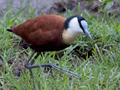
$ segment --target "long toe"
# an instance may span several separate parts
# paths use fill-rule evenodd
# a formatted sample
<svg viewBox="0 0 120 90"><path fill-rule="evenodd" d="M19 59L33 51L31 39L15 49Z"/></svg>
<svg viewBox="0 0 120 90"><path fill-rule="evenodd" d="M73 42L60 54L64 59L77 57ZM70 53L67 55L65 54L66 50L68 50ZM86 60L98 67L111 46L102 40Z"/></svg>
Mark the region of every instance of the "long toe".
<svg viewBox="0 0 120 90"><path fill-rule="evenodd" d="M41 66L37 65L31 65L30 63L26 63L28 64L25 64L25 66L27 69L38 68Z"/></svg>

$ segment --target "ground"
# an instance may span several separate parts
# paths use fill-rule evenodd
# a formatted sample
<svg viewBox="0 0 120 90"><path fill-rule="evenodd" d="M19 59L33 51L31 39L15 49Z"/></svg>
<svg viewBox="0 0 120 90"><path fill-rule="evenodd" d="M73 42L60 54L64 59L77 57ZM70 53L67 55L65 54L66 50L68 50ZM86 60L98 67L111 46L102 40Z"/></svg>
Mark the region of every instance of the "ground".
<svg viewBox="0 0 120 90"><path fill-rule="evenodd" d="M85 3L86 2L82 0L34 0L30 1L28 0L24 1L20 0L0 0L0 15L2 18L4 14L8 9L9 5L10 7L10 2L11 4L14 8L14 13L16 13L21 6L22 3L22 7L24 7L29 3L32 8L35 9L37 16L40 15L41 15L41 13L45 14L49 14L52 13L52 14L56 12L59 13L64 13L66 11L65 8L72 10L77 14L78 14L77 9L77 5L79 1L80 3L82 13L85 9L86 10L90 11L91 14L96 14L98 11L100 7L101 3L101 2L98 1L100 0L94 1L96 0L87 0L85 1L91 2L92 2L95 4ZM113 7L109 9L109 13L112 14L116 13L118 12L120 8L119 5L118 0L113 0L114 2L113 6L111 6Z"/></svg>
<svg viewBox="0 0 120 90"><path fill-rule="evenodd" d="M67 12L66 11L65 7L66 8L71 10L76 14L78 14L77 5L79 1L80 3L81 10L84 14L84 10L88 10L91 14L96 16L100 15L100 12L97 11L101 8L100 7L101 3L99 1L91 0L87 0L88 2L91 1L95 4L84 3L86 2L79 0L66 0L68 1L62 0L33 0L29 2L29 1L15 0L10 0L10 3L9 0L1 0L0 3L0 12L1 10L0 16L3 17L4 17L4 13L6 13L10 4L11 2L11 4L14 8L13 13L15 13L19 10L18 9L21 5L22 3L22 7L24 7L29 3L30 3L30 6L35 9L37 15L40 15L41 13L46 14L63 13ZM24 61L20 59L21 60L18 60L20 65L17 64L13 65L15 68L13 71L14 74L19 76L24 68L23 61L24 63ZM112 0L114 1L114 5L109 10L110 15L117 13L120 8L119 7L119 3L118 5L117 0ZM80 47L76 47L73 51L72 53L80 57L85 58L83 54L83 56L79 55L78 51L77 53L77 48L78 48ZM25 47L26 43L23 41L21 41L19 46L19 50L18 51L22 50L23 48L21 47ZM12 64L12 61L15 59L13 59L9 61L9 64ZM92 55L91 50L89 52L89 56ZM61 53L57 55L61 56L64 54ZM17 43L13 46L13 47L17 46ZM3 67L1 64L1 69L3 69ZM25 54L21 54L21 56L23 55ZM56 56L55 59L57 59L56 57L58 56ZM24 14L26 14L25 12ZM22 65L22 69L21 67ZM27 9L26 10L27 12ZM119 16L119 13L118 14Z"/></svg>
<svg viewBox="0 0 120 90"><path fill-rule="evenodd" d="M23 1L25 0L0 0L0 16L1 18L5 18L6 13L10 11L11 6L13 10L12 15L13 15L18 12L20 7L24 7L29 4L30 4L29 8L26 8L23 14L27 16L28 12L31 14L33 13L29 11L30 6L31 6L32 9L34 9L36 16L43 14L58 14L58 13L66 17L71 15L66 15L66 14L66 12L71 11L75 14L79 14L78 6L78 2L80 2L80 6L82 14L85 15L85 10L89 11L95 18L99 17L103 17L104 18L102 14L103 14L105 10L107 10L108 15L111 16L115 14L116 14L116 17L119 17L120 13L120 6L118 2L120 0L112 0L115 2L111 3L102 3L96 0L85 0L89 2L85 2L84 0L29 0ZM105 27L101 21L101 23L95 22L97 23L95 27L93 22L91 25L92 29L97 30L98 30L98 32L95 32L93 31L94 36L98 43L96 44L94 43L96 46L95 45L93 49L92 45L88 48L84 48L87 46L87 43L82 43L85 47L79 47L82 45L77 45L79 46L71 49L74 49L72 50L70 56L72 53L73 57L69 61L70 65L74 67L79 66L81 65L82 60L86 59L94 55L94 58L96 54L95 53L97 52L99 55L99 46L102 47L102 51L103 54L108 51L111 50L112 53L111 47L112 48L113 46L111 45L115 42L119 43L119 39L113 41L112 44L110 43L106 41L109 45L104 45L104 38L101 40L100 35L103 36L107 34L105 33L108 32L104 30L107 30L108 30L109 26L109 25L105 23L106 25ZM12 34L8 41L8 43L9 41L12 48L14 48L18 47L18 51L16 52L21 52L20 55L18 55L13 51L12 53L14 57L9 59L8 63L10 67L14 67L13 72L15 76L20 76L23 72L25 67L24 66L25 59L26 61L30 55L28 55L27 50L31 50L29 49L25 49L28 48L26 43L22 40L21 42L20 39L20 38L15 40L14 36ZM3 64L4 59L0 57L0 68L3 72L5 70ZM56 63L59 58L58 57L59 55L60 59L64 54L64 52L57 54L56 55L54 58L56 61ZM94 61L96 58L93 59L89 59L88 63L90 63L87 65L91 65L93 62L97 63L97 60L96 62ZM111 26L110 28L111 32L112 30L112 35L111 33L109 34L114 36L113 30L115 29L117 31L115 28L112 28L114 26ZM103 64L106 64L102 59L98 54L99 61L103 61ZM74 58L80 58L80 60L78 61L73 61ZM103 30L104 33L103 34L101 35L99 32L101 30ZM115 22L119 21L120 18L116 18ZM82 49L84 53L85 52L82 56L80 53L82 52ZM120 52L120 48L118 45L117 48ZM5 49L4 44L3 47L1 51ZM113 57L113 59L112 63L113 63L115 59L114 58L116 57ZM103 47L101 44L101 43L103 39ZM32 18L35 16L30 16L28 17ZM24 22L26 19L30 19L28 18L24 18ZM12 39L15 42L10 42ZM113 22L111 22L112 24L108 23L111 25L113 25ZM117 26L118 24L115 26L119 28L120 26ZM93 18L91 15L91 19L94 21L92 18ZM92 70L94 68L92 68L88 70ZM110 7L109 9L105 9L109 7ZM16 22L18 26L18 22L14 21ZM103 84L103 88L104 86L106 84ZM108 55L111 55L111 53L109 52L110 54ZM25 57L24 59L21 57ZM69 13L67 13L68 14L70 14L71 12ZM116 37L114 38L117 38L117 34ZM109 36L112 38L114 37ZM96 67L94 70L97 69ZM113 67L111 70L114 69ZM107 36L105 36L106 39ZM19 39L20 43L18 41ZM118 85L120 84L118 83L117 83ZM98 20L100 19L95 19ZM110 61L109 59L108 62ZM88 17L87 15L86 17ZM92 26L93 24L93 28ZM87 42L87 40L85 41ZM100 41L100 45L99 43ZM22 53L21 51L22 49ZM96 52L94 51L96 50ZM3 56L2 54L1 56ZM69 57L67 58L69 59ZM107 68L106 66L105 68ZM91 78L93 78L92 76ZM98 48L97 46L98 45ZM113 53L114 55L114 52ZM86 70L86 67L85 68Z"/></svg>

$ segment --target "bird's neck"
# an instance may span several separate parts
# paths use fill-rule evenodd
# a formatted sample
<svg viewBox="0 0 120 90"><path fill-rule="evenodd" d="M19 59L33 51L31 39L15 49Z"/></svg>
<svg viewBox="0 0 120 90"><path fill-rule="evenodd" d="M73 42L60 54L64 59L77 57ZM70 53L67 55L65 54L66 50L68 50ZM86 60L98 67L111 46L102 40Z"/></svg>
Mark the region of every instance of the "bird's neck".
<svg viewBox="0 0 120 90"><path fill-rule="evenodd" d="M71 45L73 43L77 36L72 34L67 30L63 30L62 37L63 38L63 42L68 45Z"/></svg>

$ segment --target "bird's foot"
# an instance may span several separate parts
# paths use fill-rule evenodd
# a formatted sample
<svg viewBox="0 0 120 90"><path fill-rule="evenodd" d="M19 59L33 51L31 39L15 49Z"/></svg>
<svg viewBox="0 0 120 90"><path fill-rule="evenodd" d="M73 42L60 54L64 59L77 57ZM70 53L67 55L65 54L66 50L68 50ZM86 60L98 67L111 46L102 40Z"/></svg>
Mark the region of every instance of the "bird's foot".
<svg viewBox="0 0 120 90"><path fill-rule="evenodd" d="M62 73L64 73L68 75L68 76L72 76L76 78L81 79L78 74L76 74L72 72L61 68L51 63L45 63L47 64L42 64L41 67L49 67L54 69ZM52 72L51 75L53 75Z"/></svg>
<svg viewBox="0 0 120 90"><path fill-rule="evenodd" d="M32 73L32 68L39 68L41 66L37 65L33 65L33 64L35 60L34 59L32 60L28 63L25 64L25 66L28 70L29 69L31 77L34 78L33 71ZM45 64L44 65L43 67L49 67L50 69L50 73L53 78L54 78L52 70L52 67Z"/></svg>
<svg viewBox="0 0 120 90"><path fill-rule="evenodd" d="M26 62L25 67L28 69L37 68L41 66L37 65L33 65L35 60L34 59L29 62Z"/></svg>
<svg viewBox="0 0 120 90"><path fill-rule="evenodd" d="M52 68L62 73L64 73L68 75L68 76L72 76L76 78L79 78L80 79L79 75L67 70L61 68L57 66L52 64L53 63L45 63L47 64L42 64L41 67L49 67L50 69L50 73L53 78L54 78L52 71ZM31 77L34 78L32 70L32 68L37 68L41 66L37 65L31 65L34 63L34 59L30 62L25 64L25 67L29 69Z"/></svg>
<svg viewBox="0 0 120 90"><path fill-rule="evenodd" d="M32 68L37 68L41 66L37 65L33 65L33 64L35 60L33 59L34 60L30 60L32 61L28 63L28 61L25 65L25 66L28 70L29 69L31 77L34 78L33 71L32 73Z"/></svg>

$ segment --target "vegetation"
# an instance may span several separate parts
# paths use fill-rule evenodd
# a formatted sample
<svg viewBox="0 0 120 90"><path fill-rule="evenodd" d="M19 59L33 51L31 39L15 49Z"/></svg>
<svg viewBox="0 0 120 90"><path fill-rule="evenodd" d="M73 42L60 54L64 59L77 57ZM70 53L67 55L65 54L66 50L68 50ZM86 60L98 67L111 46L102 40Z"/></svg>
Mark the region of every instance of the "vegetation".
<svg viewBox="0 0 120 90"><path fill-rule="evenodd" d="M105 8L100 8L99 12L102 12L102 16L96 18L87 11L85 11L86 19L89 25L89 30L93 39L92 43L85 35L81 35L74 43L74 45L72 45L64 50L60 52L64 53L62 57L58 57L58 60L54 60L55 56L58 52L45 52L40 55L36 60L35 64L41 65L46 63L49 62L59 66L60 67L71 71L78 74L81 78L81 80L72 77L72 78L64 74L62 74L55 70L53 70L53 73L55 77L55 79L51 77L50 73L49 72L45 73L44 68L34 69L33 70L35 78L35 83L36 87L40 90L94 90L119 90L120 88L120 17L116 17L117 14L116 14L109 16L106 9L112 8L107 6ZM0 18L0 72L0 88L4 90L34 90L34 83L33 79L30 78L30 75L29 70L25 69L26 73L24 73L24 69L22 69L20 77L14 73L13 73L15 69L18 65L21 67L23 67L21 63L20 62L21 58L25 62L31 54L32 52L33 51L29 48L25 49L20 49L19 42L20 44L21 38L5 30L11 26L16 25L16 26L22 23L25 19L29 19L36 16L36 15L33 9L28 5L27 6L23 8L19 8L19 11L15 14L12 13L12 8L11 4L8 8L8 12L4 14L4 18ZM69 17L70 15L74 15L71 10L66 10L69 11L62 15L64 17ZM78 47L76 51L80 56L77 55L72 53L74 51L72 50ZM102 7L103 3L110 4L111 4L111 0L105 0L109 2L103 2L101 6ZM80 11L80 4L78 3L78 11L80 15L82 15ZM28 11L27 15L24 15L25 10L27 7Z"/></svg>

